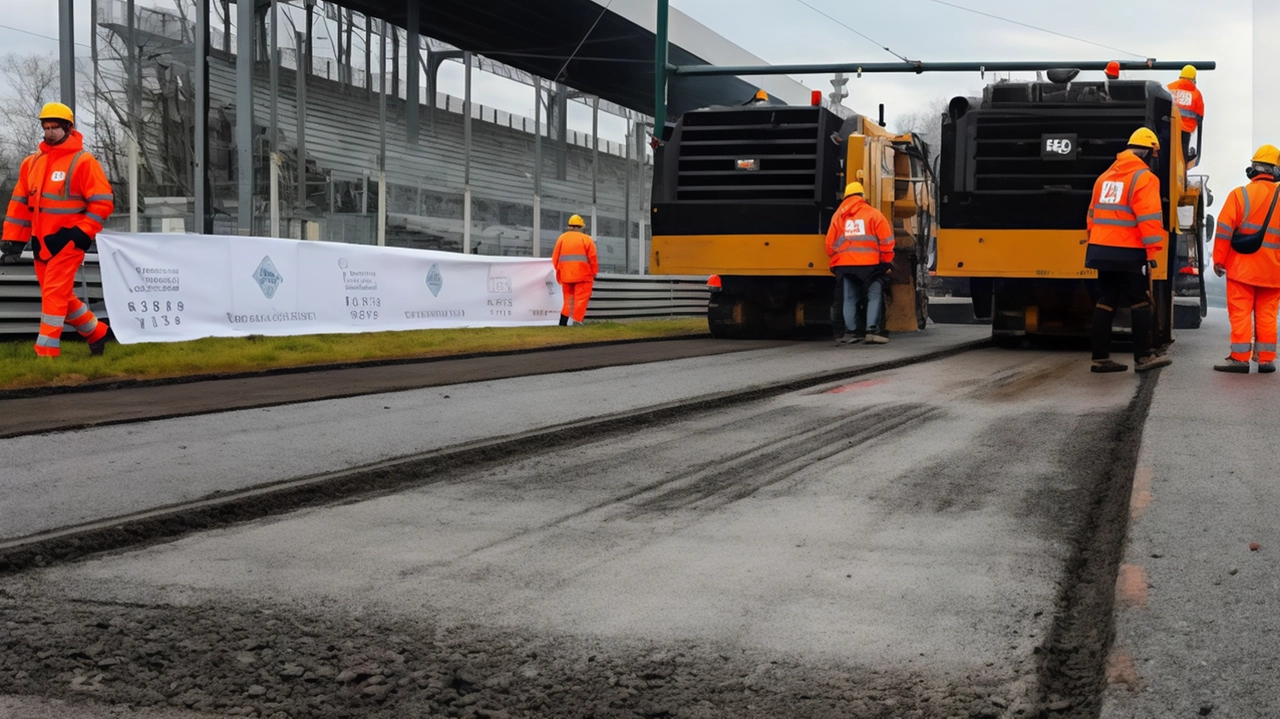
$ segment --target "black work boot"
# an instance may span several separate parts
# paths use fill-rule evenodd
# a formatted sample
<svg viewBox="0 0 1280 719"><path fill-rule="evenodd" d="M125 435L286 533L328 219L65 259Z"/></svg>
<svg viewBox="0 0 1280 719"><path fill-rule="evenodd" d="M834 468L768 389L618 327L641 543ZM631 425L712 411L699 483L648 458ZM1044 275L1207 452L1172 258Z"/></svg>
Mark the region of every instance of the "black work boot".
<svg viewBox="0 0 1280 719"><path fill-rule="evenodd" d="M107 342L107 337L105 336L96 342L92 342L88 344L91 356L103 356L104 354L105 346Z"/></svg>
<svg viewBox="0 0 1280 719"><path fill-rule="evenodd" d="M560 315L559 324L561 326L567 326L569 318L567 315L562 314Z"/></svg>

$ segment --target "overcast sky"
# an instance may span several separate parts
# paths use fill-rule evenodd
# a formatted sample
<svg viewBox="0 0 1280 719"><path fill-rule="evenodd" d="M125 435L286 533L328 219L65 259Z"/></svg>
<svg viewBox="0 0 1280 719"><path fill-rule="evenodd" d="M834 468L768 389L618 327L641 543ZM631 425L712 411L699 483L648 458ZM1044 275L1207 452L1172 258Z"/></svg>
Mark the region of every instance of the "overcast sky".
<svg viewBox="0 0 1280 719"><path fill-rule="evenodd" d="M1211 7L1198 0L1036 0L947 0L953 4L1041 28L1035 29L948 6L938 0L898 0L851 3L844 0L671 0L671 5L769 63L832 62L883 62L895 60L881 45L905 57L927 61L1106 60L1113 59L1214 60L1218 69L1201 73L1200 86L1207 108L1204 158L1198 171L1208 174L1219 203L1230 189L1246 181L1243 172L1255 146L1252 112L1252 0L1220 0ZM976 74L941 73L916 75L869 75L849 81L847 107L874 117L879 103L884 103L891 128L896 117L925 108L935 98L980 93L985 81ZM58 24L56 0L0 0L0 25L56 38ZM497 82L485 82L476 88L476 100L514 112L532 114L532 93ZM55 52L56 42L0 26L0 52ZM77 41L88 43L88 0L75 0L78 17ZM443 90L460 95L460 67L442 72ZM795 77L813 89L830 92L829 77ZM576 128L590 130L589 110L578 108L570 116ZM1176 79L1177 72L1130 74L1166 82ZM807 7L811 5L873 39L874 43ZM601 135L619 137L622 124L608 123ZM1280 144L1280 137L1260 139Z"/></svg>

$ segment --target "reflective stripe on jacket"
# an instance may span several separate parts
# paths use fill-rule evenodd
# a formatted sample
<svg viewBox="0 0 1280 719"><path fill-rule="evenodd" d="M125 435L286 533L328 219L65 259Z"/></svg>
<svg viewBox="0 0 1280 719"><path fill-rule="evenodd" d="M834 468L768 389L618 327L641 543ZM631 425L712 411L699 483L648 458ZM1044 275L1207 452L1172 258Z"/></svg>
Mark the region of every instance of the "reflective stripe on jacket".
<svg viewBox="0 0 1280 719"><path fill-rule="evenodd" d="M598 260L595 243L591 237L581 232L571 230L564 233L558 238L552 256L552 260L558 282L564 284L592 280L599 272Z"/></svg>
<svg viewBox="0 0 1280 719"><path fill-rule="evenodd" d="M100 165L93 155L83 150L83 136L73 129L66 141L56 147L41 143L39 152L30 156L22 163L17 184L8 205L3 227L3 240L25 242L33 237L44 238L66 227L78 227L91 238L95 237L114 208L112 189Z"/></svg>
<svg viewBox="0 0 1280 719"><path fill-rule="evenodd" d="M895 242L892 225L881 212L867 202L862 196L853 195L842 202L833 217L826 236L826 251L831 259L829 267L834 268L840 266L868 266L893 262Z"/></svg>
<svg viewBox="0 0 1280 719"><path fill-rule="evenodd" d="M1181 122L1183 133L1194 132L1203 119L1204 111L1204 104L1202 96L1197 86L1188 79L1179 79L1167 85L1173 97L1174 104L1178 107L1182 115Z"/></svg>
<svg viewBox="0 0 1280 719"><path fill-rule="evenodd" d="M1236 229L1247 235L1259 231L1269 209L1274 193L1280 189L1276 184L1263 176L1231 192L1218 216L1213 253L1213 264L1225 266L1228 279L1254 286L1280 288L1280 228L1280 203L1276 207L1266 231L1262 247L1254 254L1241 254L1231 249L1230 240Z"/></svg>
<svg viewBox="0 0 1280 719"><path fill-rule="evenodd" d="M1116 162L1099 177L1095 184L1087 218L1088 242L1092 245L1140 249L1145 250L1148 259L1156 259L1163 249L1167 234L1164 227L1159 181L1143 161L1129 150L1118 154Z"/></svg>

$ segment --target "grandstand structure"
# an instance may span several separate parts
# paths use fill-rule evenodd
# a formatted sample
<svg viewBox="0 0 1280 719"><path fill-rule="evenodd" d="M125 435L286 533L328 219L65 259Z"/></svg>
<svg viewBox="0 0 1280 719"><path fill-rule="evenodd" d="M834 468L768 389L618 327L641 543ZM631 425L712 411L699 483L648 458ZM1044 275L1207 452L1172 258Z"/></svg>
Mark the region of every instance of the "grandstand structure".
<svg viewBox="0 0 1280 719"><path fill-rule="evenodd" d="M117 211L111 227L144 231L199 231L412 247L508 256L548 256L569 215L582 214L599 243L602 272L645 272L653 123L654 0L497 0L481 3L447 0L241 0L244 7L230 0L94 0L91 112L103 138L113 138L117 158L136 156L136 181L131 161L116 159ZM747 102L760 86L781 102L808 104L809 89L783 76L749 82L736 78L702 78L670 88L670 119L686 108ZM673 8L671 19L671 59L678 64L765 64ZM471 101L473 76L501 77L507 91L528 93L533 118ZM447 62L465 69L462 93L441 92L438 76ZM570 126L575 115L626 129L610 139ZM197 113L202 87L207 88L207 116ZM195 171L201 150L207 152L206 173ZM200 83L201 56L206 58L207 81ZM136 187L137 219L130 216Z"/></svg>

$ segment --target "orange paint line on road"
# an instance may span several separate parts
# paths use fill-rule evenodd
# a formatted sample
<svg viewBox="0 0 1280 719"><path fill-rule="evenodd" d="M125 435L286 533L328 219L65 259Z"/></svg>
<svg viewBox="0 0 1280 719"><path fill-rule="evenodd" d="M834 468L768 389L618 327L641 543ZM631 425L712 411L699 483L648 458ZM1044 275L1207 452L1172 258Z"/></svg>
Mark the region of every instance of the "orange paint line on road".
<svg viewBox="0 0 1280 719"><path fill-rule="evenodd" d="M1117 684L1122 685L1135 692L1138 688L1138 677L1132 657L1123 652L1115 652L1109 658L1106 670L1106 677L1108 684Z"/></svg>
<svg viewBox="0 0 1280 719"><path fill-rule="evenodd" d="M1154 472L1151 466L1146 464L1140 464L1136 467L1133 488L1131 496L1131 518L1136 519L1140 517L1152 500L1152 495L1151 491Z"/></svg>
<svg viewBox="0 0 1280 719"><path fill-rule="evenodd" d="M838 387L828 391L827 393L842 393L880 384L883 384L886 380L880 379L875 380L868 380Z"/></svg>
<svg viewBox="0 0 1280 719"><path fill-rule="evenodd" d="M1140 565L1130 564L1120 565L1117 581L1116 590L1117 601L1125 605L1141 607L1146 604L1148 584L1144 569Z"/></svg>

